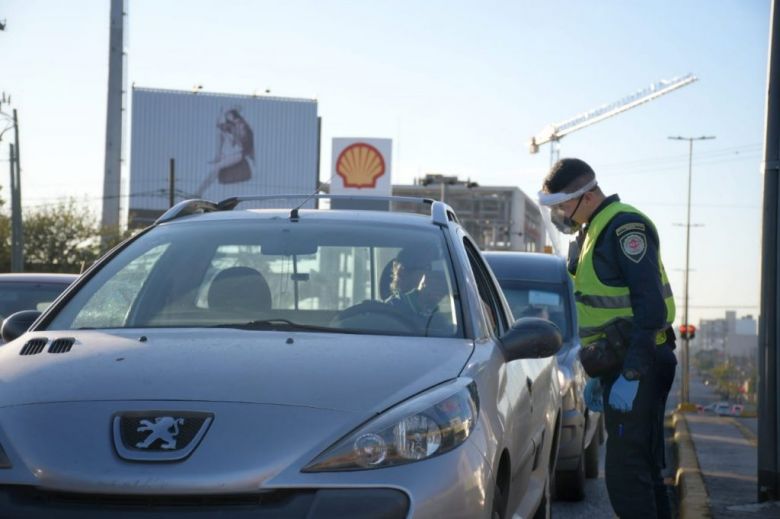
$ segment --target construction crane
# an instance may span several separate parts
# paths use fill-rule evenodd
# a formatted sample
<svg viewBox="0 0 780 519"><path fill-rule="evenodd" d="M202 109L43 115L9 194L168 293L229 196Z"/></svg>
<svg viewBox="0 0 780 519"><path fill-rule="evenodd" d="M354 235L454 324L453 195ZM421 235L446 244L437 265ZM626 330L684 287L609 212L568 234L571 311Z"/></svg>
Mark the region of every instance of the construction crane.
<svg viewBox="0 0 780 519"><path fill-rule="evenodd" d="M678 89L695 82L698 78L691 74L669 80L661 80L645 88L631 94L619 100L580 114L565 121L547 126L538 134L530 139L529 150L531 154L537 153L542 144L550 143L550 155L551 167L559 153L559 142L564 136L645 103Z"/></svg>

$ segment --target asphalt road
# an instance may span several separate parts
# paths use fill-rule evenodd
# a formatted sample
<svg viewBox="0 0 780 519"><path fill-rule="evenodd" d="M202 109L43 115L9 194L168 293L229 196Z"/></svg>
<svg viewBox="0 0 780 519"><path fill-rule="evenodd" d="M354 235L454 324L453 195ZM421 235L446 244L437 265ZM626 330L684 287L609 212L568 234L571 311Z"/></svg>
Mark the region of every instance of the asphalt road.
<svg viewBox="0 0 780 519"><path fill-rule="evenodd" d="M580 502L569 502L557 501L553 502L552 511L552 516L557 519L562 518L580 518L584 517L603 518L608 518L613 516L613 512L609 500L604 479L604 474L605 444L602 444L600 452L600 469L598 479L586 479L586 498Z"/></svg>

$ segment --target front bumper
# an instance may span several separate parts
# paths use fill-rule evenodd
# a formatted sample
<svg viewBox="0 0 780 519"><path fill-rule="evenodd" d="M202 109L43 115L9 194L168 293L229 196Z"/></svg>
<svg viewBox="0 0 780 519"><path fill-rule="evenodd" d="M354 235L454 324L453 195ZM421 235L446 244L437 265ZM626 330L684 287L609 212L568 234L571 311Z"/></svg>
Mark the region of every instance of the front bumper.
<svg viewBox="0 0 780 519"><path fill-rule="evenodd" d="M320 519L342 517L361 519L402 519L407 517L410 505L407 495L396 489L334 489L279 491L252 495L224 496L111 496L50 492L28 487L2 486L0 490L0 508L3 517L15 518L78 519L100 519L109 515L113 518L168 518L172 517L250 519Z"/></svg>
<svg viewBox="0 0 780 519"><path fill-rule="evenodd" d="M493 475L485 454L490 451L484 425L480 422L464 444L445 454L422 461L380 469L338 472L304 473L300 469L335 439L337 424L344 420L339 412L313 409L297 419L298 427L269 427L268 423L285 423L286 407L219 403L134 402L120 405L112 401L68 404L24 406L0 409L0 442L10 457L11 468L0 468L0 517L90 518L95 517L192 517L315 518L324 517L435 518L439 517L488 518L493 492ZM214 412L217 417L202 442L188 458L179 461L150 463L123 460L113 447L109 418L118 407L174 410L178 407ZM229 427L240 422L242 428Z"/></svg>

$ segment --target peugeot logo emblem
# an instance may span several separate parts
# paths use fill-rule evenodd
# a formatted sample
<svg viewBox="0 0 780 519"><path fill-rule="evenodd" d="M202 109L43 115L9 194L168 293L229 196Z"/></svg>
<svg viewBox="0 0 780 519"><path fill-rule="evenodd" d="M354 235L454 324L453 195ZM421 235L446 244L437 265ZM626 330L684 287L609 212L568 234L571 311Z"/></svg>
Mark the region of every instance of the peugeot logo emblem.
<svg viewBox="0 0 780 519"><path fill-rule="evenodd" d="M134 461L173 461L185 459L194 451L206 433L213 419L213 413L182 411L129 411L115 414L113 418L113 435L115 448L119 456L124 459Z"/></svg>

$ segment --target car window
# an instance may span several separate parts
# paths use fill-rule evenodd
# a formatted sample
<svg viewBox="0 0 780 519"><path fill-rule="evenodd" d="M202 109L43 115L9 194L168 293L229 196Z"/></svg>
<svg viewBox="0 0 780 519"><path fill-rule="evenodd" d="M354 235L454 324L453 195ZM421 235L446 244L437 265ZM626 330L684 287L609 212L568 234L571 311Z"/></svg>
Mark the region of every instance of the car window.
<svg viewBox="0 0 780 519"><path fill-rule="evenodd" d="M385 225L380 229L370 222L334 222L302 219L298 222L259 220L214 221L203 224L180 223L156 228L131 244L83 286L79 293L53 318L49 328L95 328L229 326L263 322L284 323L319 327L326 331L454 337L462 335L459 306L443 231L437 227Z"/></svg>
<svg viewBox="0 0 780 519"><path fill-rule="evenodd" d="M496 337L500 337L508 327L508 323L500 302L497 290L493 283L480 253L467 239L464 239L464 245L466 248L471 267L476 279L480 298L484 309L488 317L488 323L492 332Z"/></svg>
<svg viewBox="0 0 780 519"><path fill-rule="evenodd" d="M523 317L538 317L550 320L559 328L565 341L571 338L571 319L567 302L567 294L559 286L513 280L499 280L500 284L515 319Z"/></svg>
<svg viewBox="0 0 780 519"><path fill-rule="evenodd" d="M152 269L167 248L168 244L160 244L129 262L88 298L74 319L72 328L96 328L121 327L124 322L132 304ZM83 298L82 292L79 292L79 299Z"/></svg>
<svg viewBox="0 0 780 519"><path fill-rule="evenodd" d="M43 311L67 288L68 284L64 283L59 284L35 282L2 282L0 285L0 320L16 312L23 310L32 310Z"/></svg>

